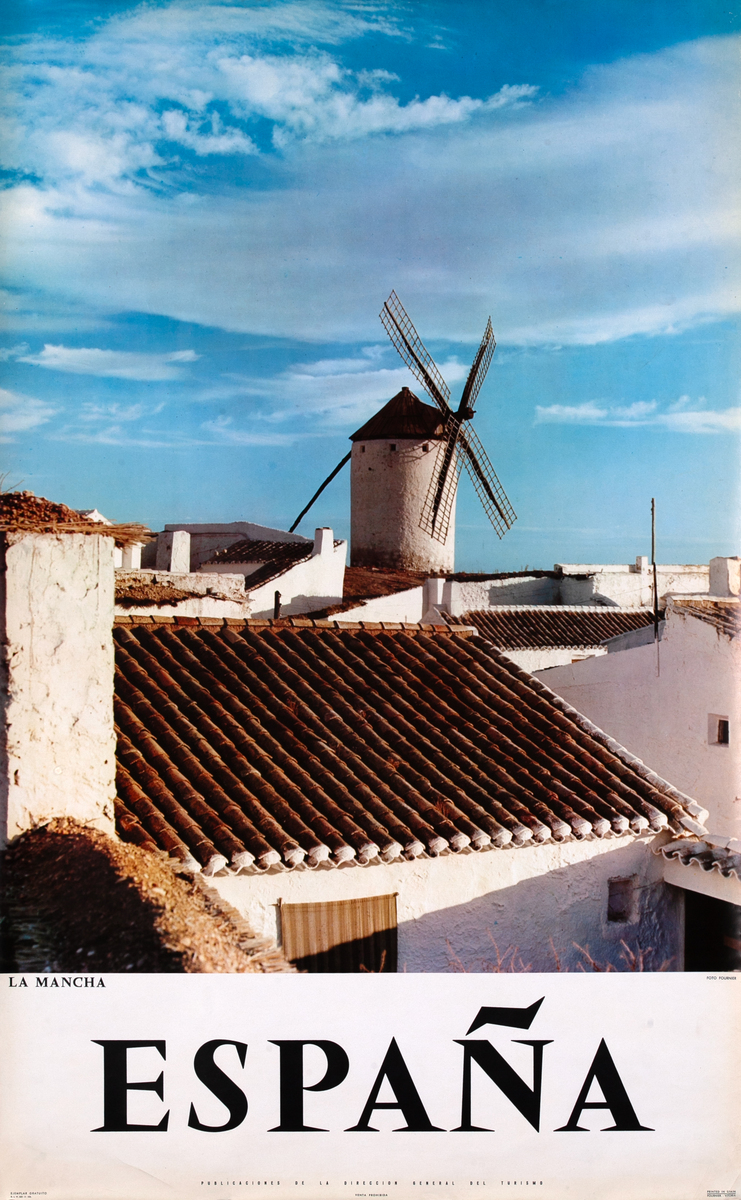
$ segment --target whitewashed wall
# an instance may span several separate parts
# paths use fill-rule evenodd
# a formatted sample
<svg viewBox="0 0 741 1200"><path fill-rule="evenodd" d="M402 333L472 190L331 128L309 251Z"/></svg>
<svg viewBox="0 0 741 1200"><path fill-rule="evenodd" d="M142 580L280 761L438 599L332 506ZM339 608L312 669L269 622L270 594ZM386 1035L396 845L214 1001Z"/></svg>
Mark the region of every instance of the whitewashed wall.
<svg viewBox="0 0 741 1200"><path fill-rule="evenodd" d="M539 679L680 790L700 801L709 810L708 829L723 836L741 837L741 639L732 640L698 618L681 615L670 607L658 654L654 643L538 672ZM710 713L728 717L730 724L730 745L709 743L708 720Z"/></svg>
<svg viewBox="0 0 741 1200"><path fill-rule="evenodd" d="M281 616L308 614L342 602L347 542L342 540L336 548L330 535L321 552L313 554L273 579L258 587L250 588L248 575L246 582L252 604L252 616L256 618L273 617L275 591L281 592ZM230 571L234 570L237 564L230 564Z"/></svg>
<svg viewBox="0 0 741 1200"><path fill-rule="evenodd" d="M454 568L455 523L456 501L454 496L446 542L442 544L420 528L420 518L434 472L439 469L439 457L443 443L438 439L404 439L374 440L353 443L351 463L351 563L434 572L451 572Z"/></svg>
<svg viewBox="0 0 741 1200"><path fill-rule="evenodd" d="M552 604L558 602L558 590L559 582L551 577L520 576L506 579L446 580L443 595L444 608L453 616L461 616L470 611L486 609L498 605L525 604Z"/></svg>
<svg viewBox="0 0 741 1200"><path fill-rule="evenodd" d="M504 657L509 659L525 670L534 673L554 666L570 664L587 658L605 655L607 651L600 647L581 649L571 647L561 648L552 648L544 648L500 651Z"/></svg>
<svg viewBox="0 0 741 1200"><path fill-rule="evenodd" d="M644 607L653 604L653 574L647 558L637 558L636 564L555 564L555 569L563 571L563 578L560 582L559 602L565 604L589 604L600 598L619 607ZM660 599L669 593L692 594L707 592L709 585L709 567L704 565L675 565L657 564L657 585ZM586 579L573 578L585 575L590 577Z"/></svg>
<svg viewBox="0 0 741 1200"><path fill-rule="evenodd" d="M4 760L0 774L0 839L3 843L25 830L57 816L68 816L113 832L113 801L115 794L115 742L113 720L113 687L114 539L100 535L13 533L6 535L5 571L1 573L0 616L4 624L0 689L0 746Z"/></svg>
<svg viewBox="0 0 741 1200"><path fill-rule="evenodd" d="M682 969L682 897L663 883L663 860L651 850L669 838L665 835L636 838L630 836L457 854L377 865L294 870L258 875L215 876L208 882L243 915L258 935L278 938L278 903L344 900L397 892L400 971L490 970L497 954L515 948L522 963L537 971L552 971L557 967L550 939L564 967L574 970L584 958L572 943L588 948L596 960L620 965L621 938L633 947L653 948L655 966L670 958L672 969ZM607 922L608 880L634 877L636 901L635 919L629 923Z"/></svg>
<svg viewBox="0 0 741 1200"><path fill-rule="evenodd" d="M389 595L373 598L345 611L333 615L331 619L341 622L356 622L360 621L377 622L402 622L413 623L421 621L423 616L424 586L420 586Z"/></svg>

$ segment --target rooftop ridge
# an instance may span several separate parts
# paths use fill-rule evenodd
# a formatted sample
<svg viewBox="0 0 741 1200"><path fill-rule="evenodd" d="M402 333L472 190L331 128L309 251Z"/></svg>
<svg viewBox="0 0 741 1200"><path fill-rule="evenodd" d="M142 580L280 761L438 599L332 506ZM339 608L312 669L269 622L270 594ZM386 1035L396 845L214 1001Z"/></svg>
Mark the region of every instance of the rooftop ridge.
<svg viewBox="0 0 741 1200"><path fill-rule="evenodd" d="M475 637L479 635L475 627L466 625L444 626L419 622L380 622L364 621L356 622L313 619L307 617L261 618L180 616L151 614L117 614L114 619L114 627L153 626L198 627L211 629L222 628L246 628L260 630L271 628L278 630L295 628L336 631L395 632L437 634L443 636Z"/></svg>
<svg viewBox="0 0 741 1200"><path fill-rule="evenodd" d="M530 612L539 613L546 612L561 613L568 612L605 614L653 614L652 606L622 606L602 604L594 605L574 605L556 604L552 605L538 604L494 604L484 609L471 609L467 612L497 613L506 612Z"/></svg>

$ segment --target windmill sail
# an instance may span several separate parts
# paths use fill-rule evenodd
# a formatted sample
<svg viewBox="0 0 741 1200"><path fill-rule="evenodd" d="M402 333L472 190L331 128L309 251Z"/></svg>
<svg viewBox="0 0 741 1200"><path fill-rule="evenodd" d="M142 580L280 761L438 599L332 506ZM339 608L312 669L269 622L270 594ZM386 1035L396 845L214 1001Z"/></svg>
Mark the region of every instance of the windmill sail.
<svg viewBox="0 0 741 1200"><path fill-rule="evenodd" d="M380 318L391 340L405 363L446 415L450 413L450 392L436 365L426 349L394 290L381 310Z"/></svg>
<svg viewBox="0 0 741 1200"><path fill-rule="evenodd" d="M468 409L473 410L476 400L489 368L496 345L490 318L489 319L481 343L475 357L464 388L459 407L459 412Z"/></svg>
<svg viewBox="0 0 741 1200"><path fill-rule="evenodd" d="M465 422L460 429L458 437L458 448L464 465L469 475L486 514L499 537L503 537L516 519L516 515L496 474L481 442L469 422Z"/></svg>
<svg viewBox="0 0 741 1200"><path fill-rule="evenodd" d="M419 525L422 530L444 545L447 539L452 511L461 469L461 457L456 448L459 426L451 423L451 427L445 439L438 444L435 466L423 507Z"/></svg>
<svg viewBox="0 0 741 1200"><path fill-rule="evenodd" d="M445 440L439 444L435 465L420 519L420 528L443 545L447 539L461 468L465 466L484 510L498 536L503 537L517 517L484 449L471 424L474 405L489 368L496 345L490 318L468 375L458 408L453 412L449 389L395 292L392 291L380 314L381 321L402 359L445 415Z"/></svg>

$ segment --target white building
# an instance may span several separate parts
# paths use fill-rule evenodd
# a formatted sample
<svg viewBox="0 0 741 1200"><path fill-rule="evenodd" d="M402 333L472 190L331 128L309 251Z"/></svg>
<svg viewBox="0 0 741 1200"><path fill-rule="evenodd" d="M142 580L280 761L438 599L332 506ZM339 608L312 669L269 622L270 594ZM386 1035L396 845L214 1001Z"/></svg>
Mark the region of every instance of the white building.
<svg viewBox="0 0 741 1200"><path fill-rule="evenodd" d="M119 569L116 578L116 611L140 616L155 612L162 616L216 617L267 617L295 615L322 609L342 601L347 542L335 540L331 528L317 529L313 540L245 522L237 522L229 525L168 527L144 553L144 565L137 571Z"/></svg>
<svg viewBox="0 0 741 1200"><path fill-rule="evenodd" d="M737 559L715 559L709 564L715 595L669 597L659 643L655 643L652 628L626 634L606 643L607 655L537 672L537 677L631 751L707 806L713 832L724 836L741 838L741 649Z"/></svg>
<svg viewBox="0 0 741 1200"><path fill-rule="evenodd" d="M307 539L289 543L276 540L261 540L245 539L220 552L201 566L200 570L209 573L223 573L227 578L236 572L243 577L245 589L250 598L252 616L259 617L290 616L322 610L342 600L347 549L346 541L333 539L333 530L325 527L316 529L313 542Z"/></svg>
<svg viewBox="0 0 741 1200"><path fill-rule="evenodd" d="M516 958L515 969L573 969L591 960L620 967L622 953L650 968L681 968L687 949L684 926L689 893L736 913L741 842L718 837L703 808L504 656L474 630L439 626L356 627L301 618L275 622L160 614L118 616L115 631L117 683L113 690L113 532L11 529L4 536L2 740L9 769L4 776L3 839L64 815L111 830L115 805L119 835L172 856L183 870L201 871L261 937L279 936L289 957L312 969L490 969ZM692 621L723 639L690 605ZM114 701L118 766L113 778Z"/></svg>

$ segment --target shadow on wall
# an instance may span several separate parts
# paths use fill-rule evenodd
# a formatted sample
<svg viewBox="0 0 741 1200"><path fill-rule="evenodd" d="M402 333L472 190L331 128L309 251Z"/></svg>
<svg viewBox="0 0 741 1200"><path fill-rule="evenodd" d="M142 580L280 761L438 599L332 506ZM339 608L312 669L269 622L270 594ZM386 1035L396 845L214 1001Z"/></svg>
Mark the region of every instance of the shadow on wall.
<svg viewBox="0 0 741 1200"><path fill-rule="evenodd" d="M398 970L415 972L494 971L516 969L543 972L591 970L585 951L604 969L609 964L617 971L631 970L630 954L642 962L643 971L683 970L683 892L659 879L651 881L629 872L638 863L634 857L626 863L624 847L600 858L600 876L595 878L594 862L576 863L496 891L465 904L442 909L398 925ZM611 904L611 920L607 910L613 892L621 891L621 905Z"/></svg>
<svg viewBox="0 0 741 1200"><path fill-rule="evenodd" d="M301 594L292 597L287 603L280 602L280 617L299 616L309 616L313 613L337 604L339 600L338 595L309 595ZM254 619L264 619L273 618L275 614L275 592L280 590L271 584L269 594L269 604L265 606L265 597L259 594L254 603L254 608L250 615ZM281 583L279 578L276 582Z"/></svg>

